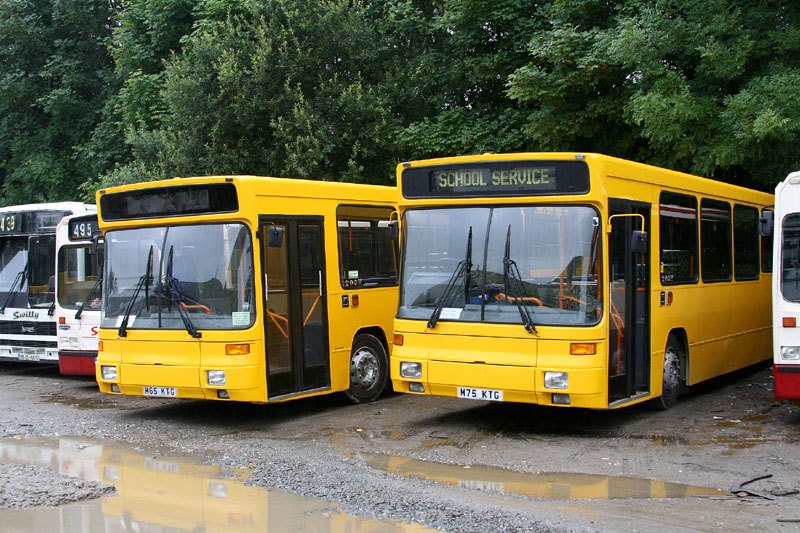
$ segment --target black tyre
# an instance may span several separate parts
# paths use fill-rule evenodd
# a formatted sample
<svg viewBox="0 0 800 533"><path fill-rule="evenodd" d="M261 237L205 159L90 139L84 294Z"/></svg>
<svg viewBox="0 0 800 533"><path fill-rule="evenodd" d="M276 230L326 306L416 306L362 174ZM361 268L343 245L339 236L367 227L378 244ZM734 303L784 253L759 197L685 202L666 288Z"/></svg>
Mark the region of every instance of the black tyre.
<svg viewBox="0 0 800 533"><path fill-rule="evenodd" d="M350 361L350 387L345 393L350 402L357 404L371 402L377 399L386 386L388 378L388 359L387 352L383 345L375 336L368 334L358 334L354 340Z"/></svg>
<svg viewBox="0 0 800 533"><path fill-rule="evenodd" d="M680 365L682 350L679 344L673 335L669 335L665 351L662 384L662 395L654 401L654 405L657 409L664 410L670 409L677 403L678 395L681 385L681 378Z"/></svg>

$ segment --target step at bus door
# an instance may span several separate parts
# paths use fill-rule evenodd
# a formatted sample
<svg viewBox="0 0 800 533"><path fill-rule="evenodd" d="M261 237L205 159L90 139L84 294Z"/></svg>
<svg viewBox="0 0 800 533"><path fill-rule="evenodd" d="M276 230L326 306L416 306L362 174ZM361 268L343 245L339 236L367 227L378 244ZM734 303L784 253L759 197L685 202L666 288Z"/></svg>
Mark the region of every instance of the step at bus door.
<svg viewBox="0 0 800 533"><path fill-rule="evenodd" d="M325 279L325 262L322 217L274 217L261 217L261 237L264 292L268 399L330 387L330 367Z"/></svg>
<svg viewBox="0 0 800 533"><path fill-rule="evenodd" d="M616 214L636 214L642 216L631 216L615 217L611 219L611 232L608 237L609 279L607 285L609 292L609 404L644 393L649 392L649 329L650 325L649 280L650 251L652 234L649 213L651 204L619 200L609 200L609 216ZM634 231L641 231L643 219L647 236L646 252L640 253L633 249Z"/></svg>

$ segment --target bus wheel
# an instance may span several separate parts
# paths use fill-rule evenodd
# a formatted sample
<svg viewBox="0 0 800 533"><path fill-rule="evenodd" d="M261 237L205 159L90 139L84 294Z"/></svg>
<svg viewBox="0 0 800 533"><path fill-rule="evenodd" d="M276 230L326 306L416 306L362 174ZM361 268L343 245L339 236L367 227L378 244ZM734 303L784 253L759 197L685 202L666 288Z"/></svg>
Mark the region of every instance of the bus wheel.
<svg viewBox="0 0 800 533"><path fill-rule="evenodd" d="M388 359L386 350L383 345L375 336L368 334L359 334L354 341L350 361L350 387L345 393L348 399L353 403L366 403L374 401L381 393L386 385L388 374Z"/></svg>
<svg viewBox="0 0 800 533"><path fill-rule="evenodd" d="M672 335L670 335L667 342L664 359L663 374L662 395L656 399L655 406L659 409L666 410L674 406L677 402L678 394L680 387L680 357L681 349L678 343Z"/></svg>

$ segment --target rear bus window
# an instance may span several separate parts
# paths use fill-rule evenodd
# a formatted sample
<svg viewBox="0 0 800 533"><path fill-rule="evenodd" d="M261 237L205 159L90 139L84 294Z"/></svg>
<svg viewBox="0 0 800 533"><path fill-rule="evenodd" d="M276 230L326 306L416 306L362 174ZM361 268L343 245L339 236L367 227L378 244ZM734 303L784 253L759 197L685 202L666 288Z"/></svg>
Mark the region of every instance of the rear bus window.
<svg viewBox="0 0 800 533"><path fill-rule="evenodd" d="M660 278L663 285L694 283L698 281L699 264L697 257L697 200L694 196L663 192L660 199Z"/></svg>
<svg viewBox="0 0 800 533"><path fill-rule="evenodd" d="M390 238L389 225L390 217L395 210L390 207L360 206L340 206L337 211L337 227L339 247L341 287L348 288L397 285L398 256L396 242Z"/></svg>

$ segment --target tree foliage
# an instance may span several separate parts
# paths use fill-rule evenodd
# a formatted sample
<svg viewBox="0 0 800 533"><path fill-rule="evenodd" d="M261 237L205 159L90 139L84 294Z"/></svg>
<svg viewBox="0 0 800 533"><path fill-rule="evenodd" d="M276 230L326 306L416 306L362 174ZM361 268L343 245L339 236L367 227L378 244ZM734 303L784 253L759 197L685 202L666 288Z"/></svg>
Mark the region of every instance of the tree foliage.
<svg viewBox="0 0 800 533"><path fill-rule="evenodd" d="M76 198L78 186L87 198L100 186L182 175L249 173L390 184L397 161L466 153L525 151L597 151L769 190L787 172L800 167L797 145L800 104L796 88L800 79L800 5L790 1L682 0L323 0L5 0L0 5L0 196L2 203Z"/></svg>
<svg viewBox="0 0 800 533"><path fill-rule="evenodd" d="M111 30L111 17L114 7L108 0L4 0L0 5L0 178L2 182L0 197L3 204L75 198L76 186L104 171L89 143L92 133L100 121L101 112L111 87L106 84L113 64L107 46Z"/></svg>
<svg viewBox="0 0 800 533"><path fill-rule="evenodd" d="M547 7L550 21L545 31L535 34L530 41L531 61L512 75L510 97L534 106L527 128L532 138L545 149L595 150L738 183L770 188L791 169L800 167L800 156L791 148L799 141L800 101L792 91L800 75L800 5L787 1L753 2L718 0L695 2L688 0L658 0L654 2L615 1L600 4L586 0L582 2L555 1Z"/></svg>

